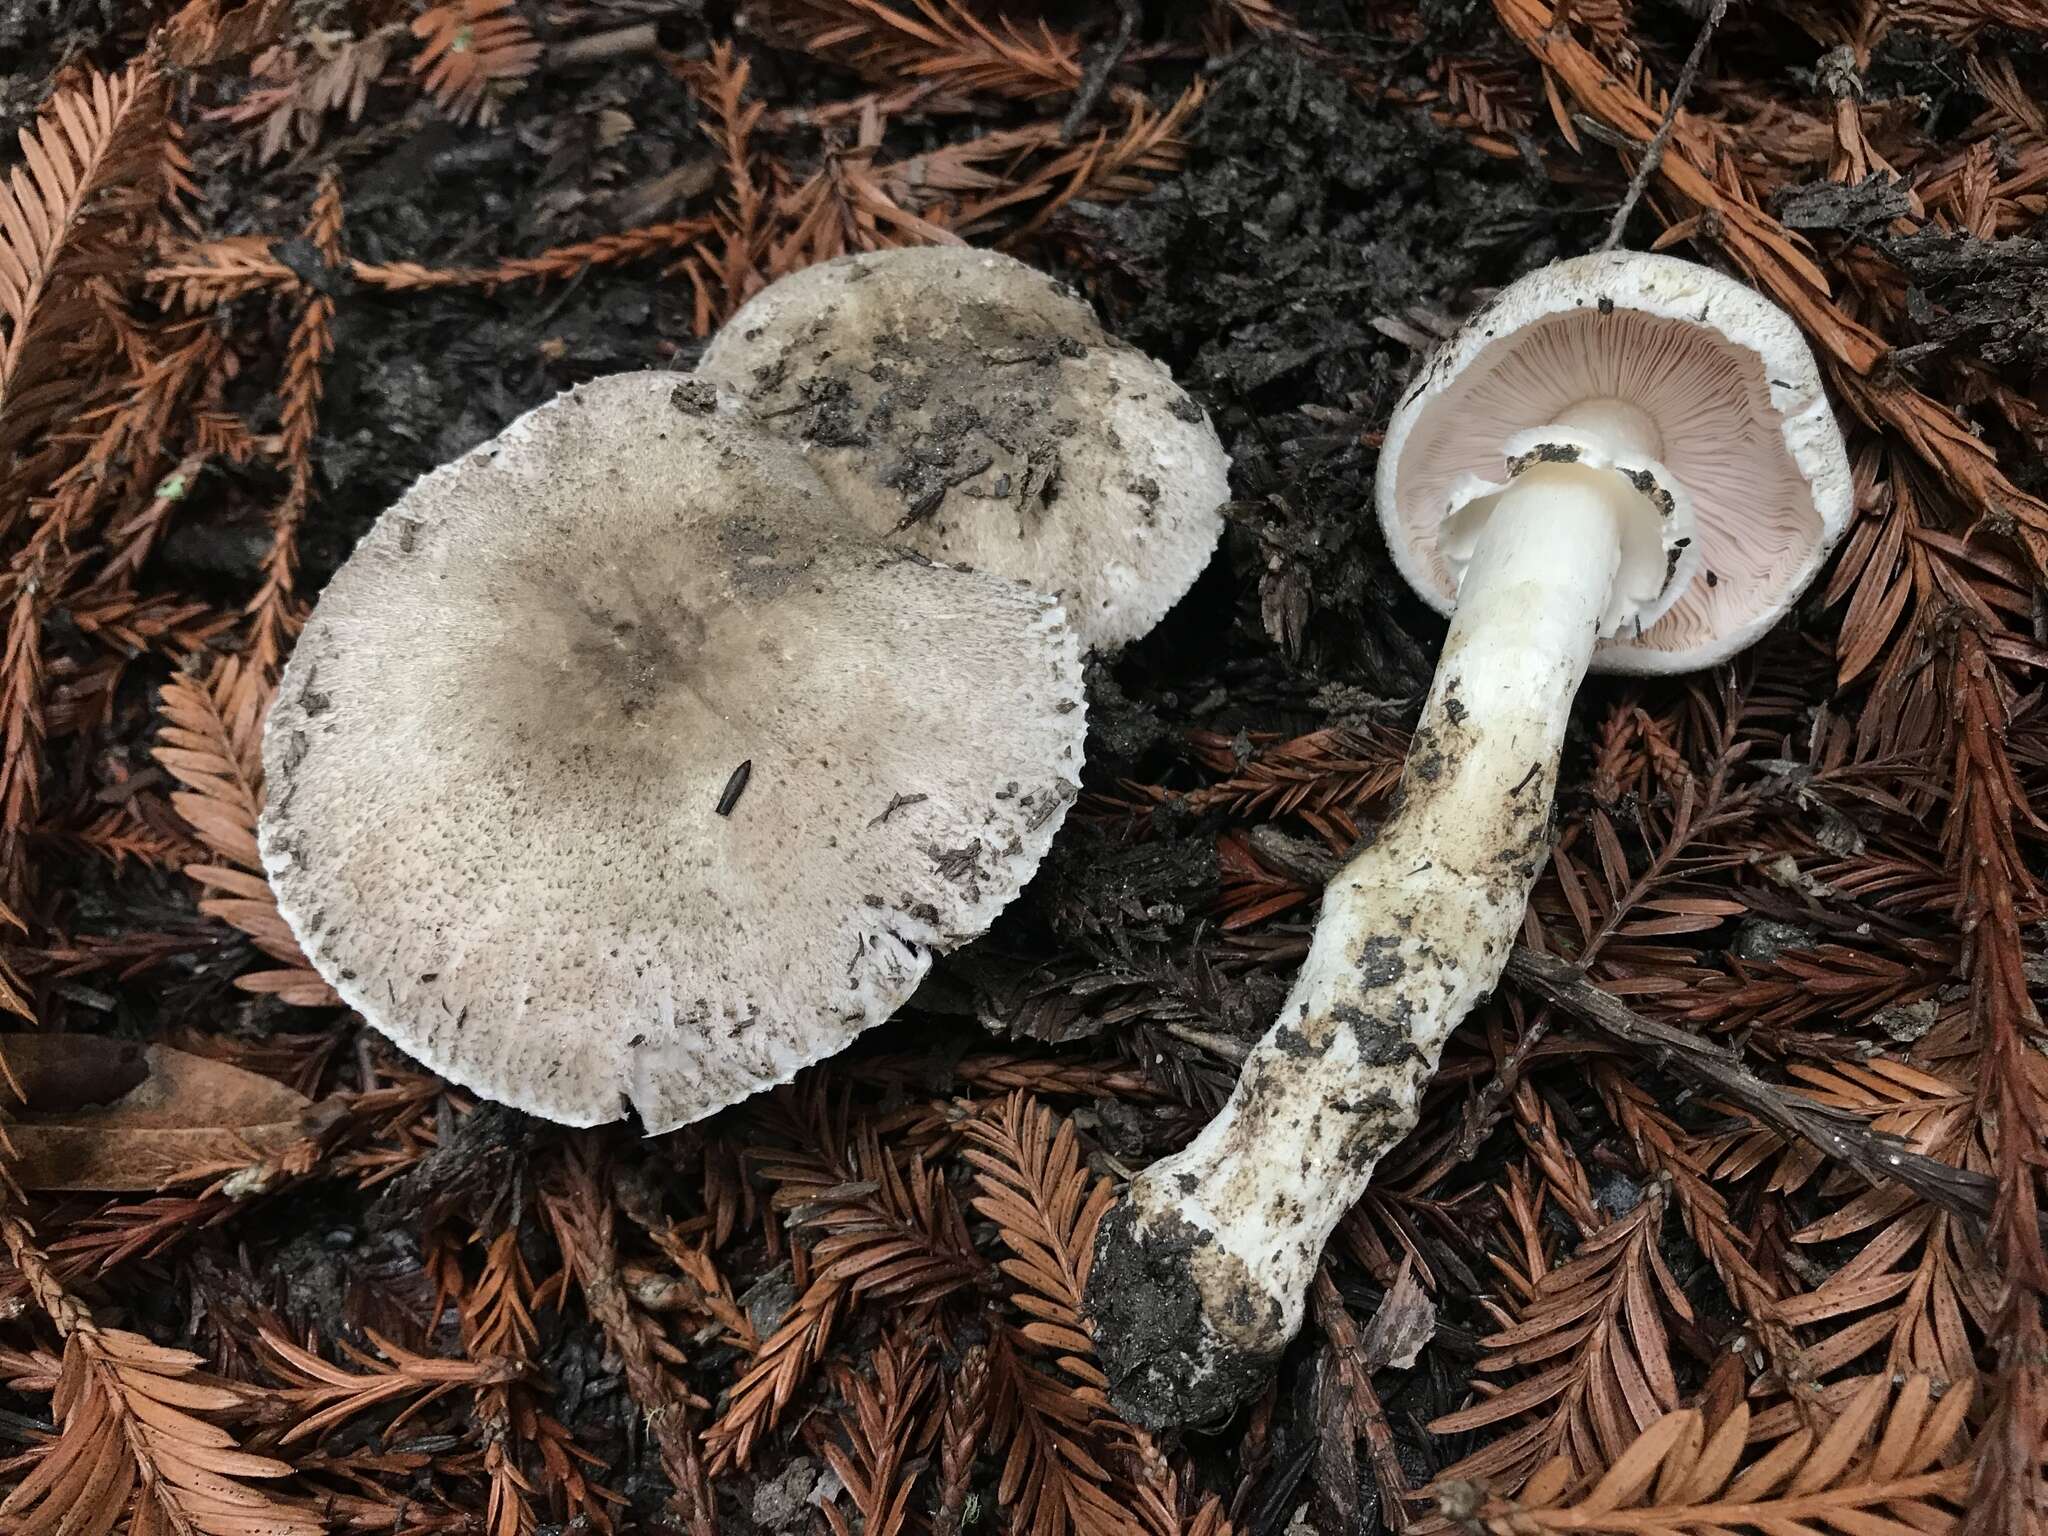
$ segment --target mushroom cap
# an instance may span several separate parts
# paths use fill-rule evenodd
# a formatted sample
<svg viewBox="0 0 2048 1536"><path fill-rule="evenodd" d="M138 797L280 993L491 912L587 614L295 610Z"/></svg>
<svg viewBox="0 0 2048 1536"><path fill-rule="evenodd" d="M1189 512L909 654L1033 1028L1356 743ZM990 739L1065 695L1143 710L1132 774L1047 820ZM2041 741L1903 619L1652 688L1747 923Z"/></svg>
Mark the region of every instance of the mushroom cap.
<svg viewBox="0 0 2048 1536"><path fill-rule="evenodd" d="M1658 489L1688 500L1695 525L1677 577L1691 577L1650 611L1658 616L1600 643L1591 667L1615 673L1672 673L1711 666L1754 642L1798 599L1847 524L1854 503L1850 466L1812 354L1791 317L1744 284L1699 265L1663 255L1614 252L1561 261L1512 283L1430 359L1402 399L1386 431L1377 486L1379 516L1397 566L1420 595L1445 614L1455 606L1456 580L1438 537L1446 515L1469 500L1474 483L1499 483L1515 473L1508 461L1565 434L1542 430L1582 400L1623 401L1647 414L1661 440L1650 466Z"/></svg>
<svg viewBox="0 0 2048 1536"><path fill-rule="evenodd" d="M652 1132L703 1117L835 1051L899 1007L939 953L982 932L1040 862L1076 791L1085 724L1078 647L1056 602L1015 582L945 567L855 529L797 450L754 429L733 401L680 374L638 373L587 383L524 415L488 444L424 477L376 523L326 590L283 677L263 742L269 793L258 842L282 911L316 968L366 1019L437 1072L491 1097L570 1125L608 1122L635 1108ZM752 770L729 815L718 811L742 762Z"/></svg>
<svg viewBox="0 0 2048 1536"><path fill-rule="evenodd" d="M748 396L767 427L801 442L824 478L872 532L898 538L931 557L1018 579L1060 596L1085 646L1111 649L1147 632L1196 580L1220 537L1229 461L1203 411L1174 381L1165 366L1104 332L1087 304L1059 282L1008 256L958 246L933 246L840 257L782 277L753 298L715 335L698 371Z"/></svg>

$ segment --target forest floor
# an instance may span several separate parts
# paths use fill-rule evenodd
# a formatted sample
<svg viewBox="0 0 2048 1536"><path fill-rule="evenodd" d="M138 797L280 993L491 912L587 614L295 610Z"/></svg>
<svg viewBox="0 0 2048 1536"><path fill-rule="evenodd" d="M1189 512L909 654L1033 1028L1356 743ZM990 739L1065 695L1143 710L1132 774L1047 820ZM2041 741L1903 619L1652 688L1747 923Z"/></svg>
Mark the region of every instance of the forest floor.
<svg viewBox="0 0 2048 1536"><path fill-rule="evenodd" d="M0 1530L1025 1532L1716 1531L2048 1529L2048 1265L2041 1230L2048 1078L2039 1013L2048 742L2048 12L2035 0L1798 0L1709 11L1686 0L749 0L1 1L0 246L0 900L6 904L0 1222ZM1086 791L1027 894L889 1024L786 1089L669 1136L563 1131L440 1083L340 1007L292 944L254 856L262 713L309 604L370 523L415 479L580 379L693 364L710 332L768 279L844 251L955 238L1003 247L1067 279L1206 404L1234 461L1228 531L1211 569L1153 635L1090 671ZM1443 627L1395 574L1369 512L1380 430L1427 350L1505 281L1609 238L1714 264L1760 287L1805 328L1850 436L1858 514L1827 572L1788 622L1728 669L1669 682L1594 678L1580 696L1526 945L1579 967L1547 990L1523 969L1452 1040L1422 1118L1332 1240L1302 1333L1262 1397L1225 1423L1148 1435L1109 1407L1077 1303L1106 1192L1208 1119L1302 960L1323 873L1385 813ZM1688 56L1705 37L1696 79L1651 153Z"/></svg>

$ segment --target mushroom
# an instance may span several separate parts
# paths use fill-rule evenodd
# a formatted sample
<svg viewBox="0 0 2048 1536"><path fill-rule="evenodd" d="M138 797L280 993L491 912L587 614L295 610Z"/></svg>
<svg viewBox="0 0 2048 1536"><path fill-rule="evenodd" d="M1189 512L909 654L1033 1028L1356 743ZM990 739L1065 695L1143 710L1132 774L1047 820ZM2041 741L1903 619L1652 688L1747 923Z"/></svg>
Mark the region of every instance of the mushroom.
<svg viewBox="0 0 2048 1536"><path fill-rule="evenodd" d="M1076 794L1084 727L1078 646L1056 602L1013 581L943 566L855 527L797 449L754 428L736 401L687 376L642 372L585 384L520 418L489 444L423 478L373 526L325 592L284 675L263 742L270 793L258 840L281 910L316 968L368 1021L437 1072L493 1098L563 1123L593 1125L636 1111L651 1132L701 1118L836 1050L901 1005L939 953L979 934L1032 874Z"/></svg>
<svg viewBox="0 0 2048 1536"><path fill-rule="evenodd" d="M1393 414L1378 467L1379 518L1401 571L1453 619L1388 824L1329 882L1307 959L1275 1025L1252 1051L1224 1111L1183 1150L1144 1169L1103 1222L1086 1298L1118 1406L1153 1427L1211 1418L1257 1387L1301 1322L1304 1294L1330 1229L1363 1192L1377 1160L1415 1124L1420 1093L1452 1028L1498 981L1548 849L1551 804L1569 706L1588 668L1658 673L1713 664L1756 638L1794 602L1847 522L1853 496L1847 459L1812 356L1790 318L1739 282L1675 258L1621 253L1570 260L1515 282L1428 363Z"/></svg>
<svg viewBox="0 0 2048 1536"><path fill-rule="evenodd" d="M1201 573L1220 535L1229 461L1201 408L1175 384L1164 366L1104 332L1087 304L1062 284L1007 256L953 245L845 256L780 278L754 297L712 340L699 374L748 395L764 425L801 442L821 474L873 534L897 538L931 557L1022 580L1061 597L1085 647L1111 649L1149 631Z"/></svg>

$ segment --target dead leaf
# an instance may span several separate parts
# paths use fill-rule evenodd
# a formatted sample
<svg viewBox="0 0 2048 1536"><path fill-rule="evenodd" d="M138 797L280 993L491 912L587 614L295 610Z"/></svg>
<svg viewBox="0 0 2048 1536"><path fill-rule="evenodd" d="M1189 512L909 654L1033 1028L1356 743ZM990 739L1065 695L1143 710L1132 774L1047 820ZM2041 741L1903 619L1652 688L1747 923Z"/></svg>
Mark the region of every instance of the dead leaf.
<svg viewBox="0 0 2048 1536"><path fill-rule="evenodd" d="M9 1170L23 1188L51 1191L155 1191L191 1177L240 1169L298 1141L311 1100L273 1080L222 1062L165 1047L80 1034L22 1034L5 1036L6 1057L23 1089L25 1107L0 1098L0 1120L16 1153Z"/></svg>
<svg viewBox="0 0 2048 1536"><path fill-rule="evenodd" d="M1362 1343L1369 1370L1413 1368L1422 1347L1433 1337L1437 1327L1436 1309L1414 1276L1412 1256L1406 1257L1393 1283L1387 1290L1363 1334Z"/></svg>

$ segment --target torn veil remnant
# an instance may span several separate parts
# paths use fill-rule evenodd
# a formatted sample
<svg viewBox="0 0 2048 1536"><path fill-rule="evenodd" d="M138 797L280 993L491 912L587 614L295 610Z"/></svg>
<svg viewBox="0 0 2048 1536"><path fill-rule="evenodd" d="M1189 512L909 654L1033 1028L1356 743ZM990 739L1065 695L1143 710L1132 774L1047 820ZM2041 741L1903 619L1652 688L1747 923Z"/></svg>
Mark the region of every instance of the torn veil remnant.
<svg viewBox="0 0 2048 1536"><path fill-rule="evenodd" d="M263 744L270 791L259 844L282 911L319 972L374 1025L435 1070L493 1098L571 1125L604 1122L635 1109L651 1131L697 1119L837 1050L906 1000L938 953L979 934L1032 874L1076 793L1084 730L1078 646L1057 602L1017 583L908 555L855 527L798 450L756 429L734 399L679 391L676 375L644 372L587 383L524 416L480 449L422 479L374 526L323 595L282 681Z"/></svg>
<svg viewBox="0 0 2048 1536"><path fill-rule="evenodd" d="M955 245L848 255L784 276L760 292L712 339L699 375L744 393L767 428L800 442L822 476L874 534L898 538L931 557L1022 580L1061 597L1085 646L1109 650L1147 632L1188 589L1209 559L1221 532L1229 461L1204 413L1159 363L1104 332L1086 302L1052 278L1007 256Z"/></svg>
<svg viewBox="0 0 2048 1536"><path fill-rule="evenodd" d="M1377 1160L1414 1125L1421 1092L1453 1027L1498 980L1548 848L1549 817L1568 709L1588 667L1656 673L1708 666L1754 640L1795 602L1845 525L1853 502L1849 464L1813 358L1791 318L1738 282L1676 258L1622 253L1563 262L1514 283L1427 364L1390 421L1378 472L1379 515L1400 569L1453 619L1406 765L1395 814L1372 845L1330 880L1309 954L1278 1022L1250 1055L1225 1110L1185 1149L1143 1171L1102 1225L1086 1298L1117 1405L1150 1427L1212 1418L1258 1387L1301 1321L1305 1292L1330 1229L1363 1191Z"/></svg>

